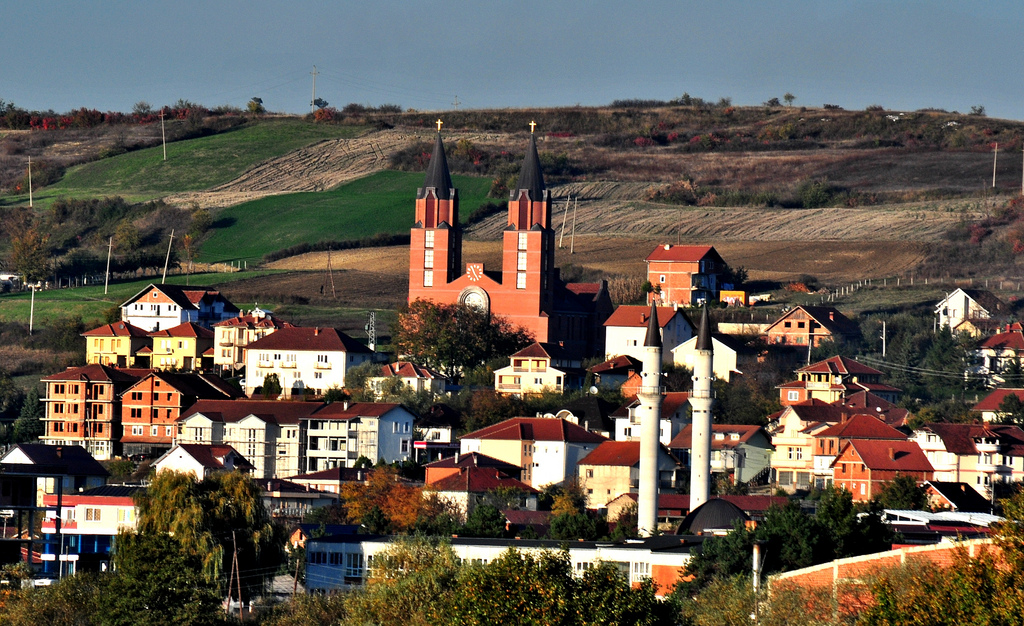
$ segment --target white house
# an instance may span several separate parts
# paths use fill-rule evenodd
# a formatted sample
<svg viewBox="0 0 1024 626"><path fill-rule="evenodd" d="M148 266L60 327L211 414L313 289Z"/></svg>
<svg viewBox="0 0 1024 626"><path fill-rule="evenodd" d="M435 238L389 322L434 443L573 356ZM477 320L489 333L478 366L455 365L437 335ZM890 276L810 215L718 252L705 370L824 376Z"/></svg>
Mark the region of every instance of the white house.
<svg viewBox="0 0 1024 626"><path fill-rule="evenodd" d="M369 348L340 331L332 328L291 327L281 329L249 344L245 353L246 375L245 394L250 395L263 386L265 378L272 374L276 374L285 396L310 392L319 396L332 387L344 387L347 370L371 359L373 354Z"/></svg>
<svg viewBox="0 0 1024 626"><path fill-rule="evenodd" d="M713 349L713 372L716 378L728 382L733 375L742 374L742 361L746 358L753 359L753 351L747 348L730 336L714 333L712 337ZM693 337L671 349L673 362L678 366L683 366L692 370L697 356L696 346L697 338Z"/></svg>
<svg viewBox="0 0 1024 626"><path fill-rule="evenodd" d="M672 440L691 420L690 415L689 392L666 392L662 394L661 411L661 417L659 427L659 442L666 447ZM635 398L613 412L611 416L615 426L615 433L614 440L619 441L640 441L640 401Z"/></svg>
<svg viewBox="0 0 1024 626"><path fill-rule="evenodd" d="M150 332L173 327L188 322L192 322L207 328L220 321L235 317L239 314L238 308L229 301L217 290L207 287L164 284L160 285L151 284L121 305L121 320Z"/></svg>
<svg viewBox="0 0 1024 626"><path fill-rule="evenodd" d="M153 466L157 472L164 471L175 471L180 473L191 474L197 481L214 472L240 470L250 474L256 468L229 445L179 444L154 461Z"/></svg>
<svg viewBox="0 0 1024 626"><path fill-rule="evenodd" d="M219 322L213 325L215 340L214 365L222 375L231 375L237 370L244 367L244 354L249 344L281 328L292 327L293 325L273 317L271 313L257 307L248 313Z"/></svg>
<svg viewBox="0 0 1024 626"><path fill-rule="evenodd" d="M381 459L388 463L407 460L412 456L413 424L415 416L400 405L391 403L360 403L338 402L326 406L310 416L300 418L300 455L305 466L301 471L312 472L338 467L352 468L359 457L365 457L375 462Z"/></svg>
<svg viewBox="0 0 1024 626"><path fill-rule="evenodd" d="M536 342L511 355L509 366L495 370L495 390L499 393L520 396L527 394L538 394L547 391L561 392L581 387L584 376L579 357L570 354L559 345Z"/></svg>
<svg viewBox="0 0 1024 626"><path fill-rule="evenodd" d="M937 303L935 310L939 326L948 326L952 329L956 329L960 324L967 320L978 319L988 319L1005 315L1010 311L1009 306L987 290L958 288Z"/></svg>
<svg viewBox="0 0 1024 626"><path fill-rule="evenodd" d="M428 391L435 397L445 393L447 380L439 373L429 368L406 361L398 361L394 363L382 365L379 376L369 377L365 380L367 387L374 392L377 399L381 399L384 392L386 381L400 381L405 388L417 393Z"/></svg>
<svg viewBox="0 0 1024 626"><path fill-rule="evenodd" d="M618 307L604 323L605 329L605 359L620 355L628 355L641 361L644 357L643 349L650 312L649 306L622 305ZM663 352L663 361L667 364L672 362L672 349L696 335L695 326L679 308L668 306L657 306L658 322L661 329Z"/></svg>

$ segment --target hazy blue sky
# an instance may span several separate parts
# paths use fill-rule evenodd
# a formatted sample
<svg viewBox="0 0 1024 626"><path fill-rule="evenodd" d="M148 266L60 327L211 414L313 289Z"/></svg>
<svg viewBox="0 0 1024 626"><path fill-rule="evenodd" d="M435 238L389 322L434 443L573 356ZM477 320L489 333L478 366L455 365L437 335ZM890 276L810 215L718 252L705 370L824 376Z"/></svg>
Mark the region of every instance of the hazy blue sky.
<svg viewBox="0 0 1024 626"><path fill-rule="evenodd" d="M384 0L352 2L196 1L31 0L5 3L0 48L0 98L25 108L64 111L79 107L127 111L140 99L159 106L184 98L208 105L244 105L251 96L260 96L271 111L308 112L312 65L318 66L317 94L334 105L391 103L418 109L449 109L456 94L463 107L482 108L606 104L622 98L670 99L685 93L714 100L726 95L739 105L757 104L792 91L798 105L819 106L828 101L853 110L874 104L900 110L934 107L965 112L973 105L984 105L991 116L1024 119L1023 84L1016 74L1024 65L1024 3L1004 1L944 2L798 1L504 2L429 2Z"/></svg>

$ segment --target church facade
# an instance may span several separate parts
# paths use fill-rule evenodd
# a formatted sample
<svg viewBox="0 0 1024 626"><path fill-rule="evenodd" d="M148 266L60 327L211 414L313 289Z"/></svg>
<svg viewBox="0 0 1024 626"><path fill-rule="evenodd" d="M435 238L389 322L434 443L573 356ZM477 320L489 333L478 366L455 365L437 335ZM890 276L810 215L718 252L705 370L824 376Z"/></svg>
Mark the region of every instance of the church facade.
<svg viewBox="0 0 1024 626"><path fill-rule="evenodd" d="M502 267L498 272L476 262L462 264L462 231L459 221L459 195L452 182L439 129L423 187L417 190L414 222L410 242L409 301L424 300L447 304L460 303L500 316L530 332L537 342L560 344L571 353L583 356L603 354L603 323L613 310L606 283L564 283L555 264L555 232L551 227L552 199L543 179L534 134L530 133L530 141L516 188L510 192L506 227L503 232Z"/></svg>

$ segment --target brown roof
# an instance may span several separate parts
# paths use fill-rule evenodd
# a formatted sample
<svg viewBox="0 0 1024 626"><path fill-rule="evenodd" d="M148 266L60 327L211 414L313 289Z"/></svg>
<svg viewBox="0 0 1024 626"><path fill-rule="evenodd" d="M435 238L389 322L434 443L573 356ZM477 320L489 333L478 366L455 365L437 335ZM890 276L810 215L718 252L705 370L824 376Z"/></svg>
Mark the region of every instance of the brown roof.
<svg viewBox="0 0 1024 626"><path fill-rule="evenodd" d="M832 437L846 439L907 440L906 434L888 425L875 416L867 414L858 414L845 421L830 427L816 434L817 437Z"/></svg>
<svg viewBox="0 0 1024 626"><path fill-rule="evenodd" d="M593 465L633 467L640 463L640 441L605 441L579 461L579 465Z"/></svg>
<svg viewBox="0 0 1024 626"><path fill-rule="evenodd" d="M789 501L787 497L771 496L715 496L711 499L722 499L735 505L748 514L759 515L763 514L773 505L783 506ZM685 511L689 510L690 494L678 494L658 493L658 510L678 510ZM622 496L638 501L638 493L629 493Z"/></svg>
<svg viewBox="0 0 1024 626"><path fill-rule="evenodd" d="M445 468L453 468L476 467L495 469L507 474L519 474L522 468L508 462L476 452L471 452L443 458L425 465L425 467L436 469Z"/></svg>
<svg viewBox="0 0 1024 626"><path fill-rule="evenodd" d="M630 370L637 371L642 371L642 361L628 355L620 355L593 366L588 369L589 372L597 374L610 373L620 370L624 373Z"/></svg>
<svg viewBox="0 0 1024 626"><path fill-rule="evenodd" d="M254 415L267 422L283 425L297 425L301 417L308 417L325 405L319 403L307 402L288 402L273 400L251 400L243 399L235 400L201 399L184 412L179 421L200 413L214 422L231 423L236 422L250 415Z"/></svg>
<svg viewBox="0 0 1024 626"><path fill-rule="evenodd" d="M825 329L834 334L853 336L860 334L859 326L833 307L799 305L787 312L769 326L766 332L778 325L788 318L794 315L797 311L802 310L812 319Z"/></svg>
<svg viewBox="0 0 1024 626"><path fill-rule="evenodd" d="M405 361L400 361L384 365L381 367L381 376L388 377L395 376L405 378L414 378L437 379L444 378L440 374L434 371L429 368Z"/></svg>
<svg viewBox="0 0 1024 626"><path fill-rule="evenodd" d="M934 423L930 423L922 425L920 430L929 431L939 436L948 452L958 455L973 455L978 454L974 439L997 439L1005 446L1018 446L1024 439L1024 432L1019 427L1011 425ZM1020 456L1003 450L1003 453L1009 456Z"/></svg>
<svg viewBox="0 0 1024 626"><path fill-rule="evenodd" d="M217 376L208 374L180 373L156 371L143 378L122 393L126 393L149 377L158 378L184 395L200 399L228 400L239 397L241 393L235 388Z"/></svg>
<svg viewBox="0 0 1024 626"><path fill-rule="evenodd" d="M305 474L297 475L289 478L294 481L299 480L313 482L364 482L374 470L370 469L363 469L335 467Z"/></svg>
<svg viewBox="0 0 1024 626"><path fill-rule="evenodd" d="M710 258L722 262L721 258L713 246L673 245L665 244L667 245L660 245L646 257L645 261L664 261L697 262L704 259Z"/></svg>
<svg viewBox="0 0 1024 626"><path fill-rule="evenodd" d="M547 358L568 360L572 360L570 354L562 347L556 344L535 342L513 354L512 357Z"/></svg>
<svg viewBox="0 0 1024 626"><path fill-rule="evenodd" d="M177 444L182 449L205 468L213 470L225 469L223 459L232 454L236 455L237 460L234 466L235 468L251 470L256 468L230 445L188 444Z"/></svg>
<svg viewBox="0 0 1024 626"><path fill-rule="evenodd" d="M973 411L990 411L994 412L999 410L999 407L1006 397L1011 394L1015 395L1022 401L1024 401L1024 388L1001 388L994 390L973 407Z"/></svg>
<svg viewBox="0 0 1024 626"><path fill-rule="evenodd" d="M44 377L41 381L96 381L132 384L136 382L143 376L153 371L138 369L126 370L98 364L90 364L83 366L67 368L64 372Z"/></svg>
<svg viewBox="0 0 1024 626"><path fill-rule="evenodd" d="M690 396L690 392L664 392L662 395L661 410L660 408L661 419L668 419L688 401ZM625 403L609 415L614 418L628 417L630 409L638 407L641 403L637 396L630 396Z"/></svg>
<svg viewBox="0 0 1024 626"><path fill-rule="evenodd" d="M578 295L595 295L600 292L603 285L599 282L594 283L566 283L565 287L570 291Z"/></svg>
<svg viewBox="0 0 1024 626"><path fill-rule="evenodd" d="M788 410L794 411L801 420L811 422L837 422L841 421L844 415L849 414L841 406L830 404L821 400L815 399L812 399L792 404L778 414L780 416Z"/></svg>
<svg viewBox="0 0 1024 626"><path fill-rule="evenodd" d="M200 303L204 300L211 302L218 299L222 301L226 312L238 312L237 308L225 298L221 294L218 290L207 287L195 286L185 286L170 284L159 285L151 284L121 305L123 307L135 302L154 289L164 294L176 304L186 310L198 310Z"/></svg>
<svg viewBox="0 0 1024 626"><path fill-rule="evenodd" d="M535 489L516 479L512 478L493 468L475 467L461 467L457 473L445 477L431 484L431 488L437 491L481 493L492 491L499 488L512 488L528 493L540 493Z"/></svg>
<svg viewBox="0 0 1024 626"><path fill-rule="evenodd" d="M1004 312L1008 310L1007 306L1003 301L988 290L971 288L961 288L959 289L986 310L990 315L994 315L1000 312Z"/></svg>
<svg viewBox="0 0 1024 626"><path fill-rule="evenodd" d="M248 345L248 351L260 350L331 351L336 351L360 353L370 353L369 348L339 330L332 328L289 327L281 329Z"/></svg>
<svg viewBox="0 0 1024 626"><path fill-rule="evenodd" d="M124 321L104 325L82 333L82 336L87 337L147 337L149 332Z"/></svg>
<svg viewBox="0 0 1024 626"><path fill-rule="evenodd" d="M825 373L843 375L862 374L882 376L883 372L860 363L847 357L841 356L834 356L798 369L797 372L812 373Z"/></svg>
<svg viewBox="0 0 1024 626"><path fill-rule="evenodd" d="M604 437L590 432L566 420L550 418L533 418L519 417L509 419L462 436L462 440L471 439L546 441L560 441L580 443L600 443L608 440Z"/></svg>
<svg viewBox="0 0 1024 626"><path fill-rule="evenodd" d="M739 435L739 440L733 440L727 437L723 439L712 438L712 449L727 449L736 447L742 443L748 442L754 435L763 430L762 426L752 425L712 424L712 434L730 435L735 433ZM669 449L688 449L692 447L692 424L687 424L672 440L669 444ZM764 436L766 440L771 440L765 431Z"/></svg>
<svg viewBox="0 0 1024 626"><path fill-rule="evenodd" d="M251 313L224 320L213 325L215 327L242 327L251 329L264 328L273 328L277 329L294 327L291 323L275 318L268 314L260 316Z"/></svg>
<svg viewBox="0 0 1024 626"><path fill-rule="evenodd" d="M392 403L357 402L351 403L335 402L324 406L316 414L316 419L341 419L346 420L367 417L378 418L397 408L401 408L400 404Z"/></svg>
<svg viewBox="0 0 1024 626"><path fill-rule="evenodd" d="M933 468L916 441L872 440L854 439L848 442L833 462L833 466L842 458L845 452L851 448L866 466L871 470L882 471L932 472Z"/></svg>
<svg viewBox="0 0 1024 626"><path fill-rule="evenodd" d="M193 338L214 339L214 332L193 322L185 322L176 326L167 329L150 332L147 336L154 337L180 337Z"/></svg>
<svg viewBox="0 0 1024 626"><path fill-rule="evenodd" d="M608 317L603 326L646 328L649 324L651 308L642 305L621 305ZM692 329L694 326L682 311L670 306L659 306L657 310L658 323L663 329L678 314Z"/></svg>

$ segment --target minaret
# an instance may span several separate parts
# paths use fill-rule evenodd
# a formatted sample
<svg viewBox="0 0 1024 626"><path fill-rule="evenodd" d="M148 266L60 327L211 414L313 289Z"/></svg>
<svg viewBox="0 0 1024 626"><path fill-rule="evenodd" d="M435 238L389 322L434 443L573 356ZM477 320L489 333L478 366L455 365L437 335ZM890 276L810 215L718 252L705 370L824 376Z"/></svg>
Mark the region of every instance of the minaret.
<svg viewBox="0 0 1024 626"><path fill-rule="evenodd" d="M690 462L691 467L690 490L690 511L709 500L711 471L710 467L712 431L713 379L713 347L708 310L704 305L699 326L693 375L693 389L689 400L692 410L692 436Z"/></svg>
<svg viewBox="0 0 1024 626"><path fill-rule="evenodd" d="M438 131L432 156L427 169L424 186L417 190L415 220L410 236L410 249L409 302L418 298L430 299L434 287L443 287L458 277L461 271L461 231L458 214L458 193L453 185L440 133L442 121L438 120Z"/></svg>
<svg viewBox="0 0 1024 626"><path fill-rule="evenodd" d="M662 369L662 341L656 305L652 302L644 346L642 382L638 395L641 405L638 409L641 413L640 457L638 497L638 531L641 536L650 536L657 530L658 464L659 441L662 395L661 377Z"/></svg>

